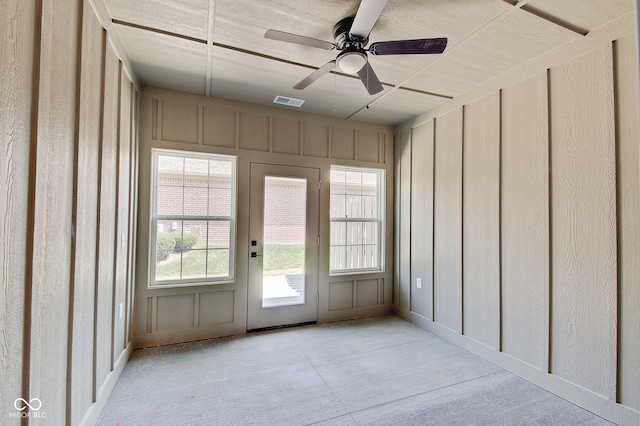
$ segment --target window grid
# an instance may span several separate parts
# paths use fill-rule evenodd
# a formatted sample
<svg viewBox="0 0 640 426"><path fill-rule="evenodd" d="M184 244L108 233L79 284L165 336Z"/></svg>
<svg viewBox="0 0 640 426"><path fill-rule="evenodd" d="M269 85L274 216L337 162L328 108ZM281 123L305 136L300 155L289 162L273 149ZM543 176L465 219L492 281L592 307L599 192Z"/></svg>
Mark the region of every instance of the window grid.
<svg viewBox="0 0 640 426"><path fill-rule="evenodd" d="M192 285L231 282L234 276L235 196L235 158L208 154L196 154L170 150L153 149L153 169L152 232L150 256L150 286ZM175 247L159 251L159 236L166 230L176 239ZM162 260L157 256L164 251L163 259L177 253L177 259L171 259L176 264L171 267L157 265ZM161 210L163 214L158 214L159 203L165 204ZM169 271L158 272L162 267ZM203 190L199 195L197 189Z"/></svg>
<svg viewBox="0 0 640 426"><path fill-rule="evenodd" d="M331 237L330 248L330 269L332 274L350 273L382 270L382 239L384 222L382 218L384 170L334 166L331 170L331 199L330 206Z"/></svg>

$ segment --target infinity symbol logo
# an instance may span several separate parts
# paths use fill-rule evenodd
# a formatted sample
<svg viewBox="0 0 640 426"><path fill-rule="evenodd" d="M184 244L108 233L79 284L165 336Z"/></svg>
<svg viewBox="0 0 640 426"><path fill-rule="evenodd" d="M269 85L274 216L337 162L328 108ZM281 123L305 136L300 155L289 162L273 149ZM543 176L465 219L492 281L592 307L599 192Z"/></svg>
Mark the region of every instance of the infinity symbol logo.
<svg viewBox="0 0 640 426"><path fill-rule="evenodd" d="M14 406L17 410L22 411L28 407L30 410L37 411L42 407L42 401L38 398L33 398L28 401L23 398L19 398L14 401Z"/></svg>

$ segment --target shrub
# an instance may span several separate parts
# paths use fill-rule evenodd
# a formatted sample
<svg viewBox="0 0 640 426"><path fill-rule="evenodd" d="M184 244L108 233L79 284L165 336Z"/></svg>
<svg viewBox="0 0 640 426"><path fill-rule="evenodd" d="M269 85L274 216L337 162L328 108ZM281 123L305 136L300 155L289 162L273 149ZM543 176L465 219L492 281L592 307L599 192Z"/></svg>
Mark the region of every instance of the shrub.
<svg viewBox="0 0 640 426"><path fill-rule="evenodd" d="M164 260L166 260L174 249L176 243L175 238L172 234L165 232L160 232L157 236L156 246L157 248L156 252L157 254L157 262Z"/></svg>
<svg viewBox="0 0 640 426"><path fill-rule="evenodd" d="M178 232L175 236L175 249L189 249L194 246L198 239L198 235L194 233L184 231L182 237Z"/></svg>

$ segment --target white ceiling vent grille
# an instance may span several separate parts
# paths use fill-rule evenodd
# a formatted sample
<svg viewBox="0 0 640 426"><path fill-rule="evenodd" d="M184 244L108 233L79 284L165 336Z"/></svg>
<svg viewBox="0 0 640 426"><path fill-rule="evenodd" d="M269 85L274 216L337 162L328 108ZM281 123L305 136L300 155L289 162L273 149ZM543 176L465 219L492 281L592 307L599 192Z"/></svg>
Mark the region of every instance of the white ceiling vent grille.
<svg viewBox="0 0 640 426"><path fill-rule="evenodd" d="M276 97L273 102L277 104L295 107L300 107L306 101L299 99L291 98L283 96L276 96Z"/></svg>

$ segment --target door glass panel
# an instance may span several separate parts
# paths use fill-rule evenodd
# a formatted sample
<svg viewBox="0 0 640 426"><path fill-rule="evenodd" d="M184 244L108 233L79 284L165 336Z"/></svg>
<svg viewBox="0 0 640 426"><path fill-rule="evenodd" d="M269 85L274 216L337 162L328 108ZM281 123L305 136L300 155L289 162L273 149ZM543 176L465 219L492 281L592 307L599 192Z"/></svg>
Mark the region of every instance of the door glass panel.
<svg viewBox="0 0 640 426"><path fill-rule="evenodd" d="M305 282L305 251L307 188L307 183L306 179L266 176L264 185L263 244L262 308L300 304L304 304Z"/></svg>

